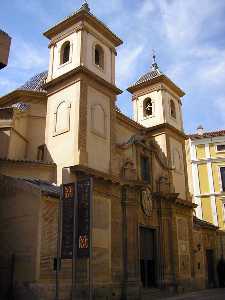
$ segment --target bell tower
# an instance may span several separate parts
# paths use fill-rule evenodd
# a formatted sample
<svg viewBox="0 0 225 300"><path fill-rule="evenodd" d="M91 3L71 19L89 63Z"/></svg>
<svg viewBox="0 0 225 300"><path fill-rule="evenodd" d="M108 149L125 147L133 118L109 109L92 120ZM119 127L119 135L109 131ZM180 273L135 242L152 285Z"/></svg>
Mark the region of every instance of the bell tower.
<svg viewBox="0 0 225 300"><path fill-rule="evenodd" d="M162 124L169 124L178 130L183 131L183 124L181 106L181 98L185 95L183 91L170 80L166 75L162 73L157 64L156 59L155 53L153 53L153 60L150 72L140 77L138 81L130 87L127 90L133 94L133 102L134 120L139 123L148 128L154 126Z"/></svg>
<svg viewBox="0 0 225 300"><path fill-rule="evenodd" d="M169 161L171 170L171 181L173 184L176 192L179 192L179 197L183 200L189 199L188 190L187 172L186 170L185 135L183 131L182 106L181 98L186 94L161 71L156 61L155 53L153 53L153 60L150 72L140 77L138 81L128 88L128 91L132 93L133 111L133 116L134 120L144 126L149 135L157 142Z"/></svg>
<svg viewBox="0 0 225 300"><path fill-rule="evenodd" d="M45 32L44 36L50 40L49 47L50 51L49 68L46 82L46 86L48 98L47 110L46 143L50 158L57 164L59 171L64 167L70 167L76 165L83 165L106 173L110 172L112 141L111 137L112 123L116 97L121 92L115 85L115 64L116 48L123 43L112 31L92 14L86 0L81 8Z"/></svg>

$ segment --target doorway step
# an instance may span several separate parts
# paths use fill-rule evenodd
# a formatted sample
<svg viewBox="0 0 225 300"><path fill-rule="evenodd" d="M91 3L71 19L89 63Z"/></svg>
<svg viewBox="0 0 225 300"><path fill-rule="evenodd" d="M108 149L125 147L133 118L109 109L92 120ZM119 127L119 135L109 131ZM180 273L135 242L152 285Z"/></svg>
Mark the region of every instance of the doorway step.
<svg viewBox="0 0 225 300"><path fill-rule="evenodd" d="M163 299L169 297L174 296L174 293L168 290L163 290L156 288L153 288L149 289L143 289L142 292L142 300L154 300Z"/></svg>

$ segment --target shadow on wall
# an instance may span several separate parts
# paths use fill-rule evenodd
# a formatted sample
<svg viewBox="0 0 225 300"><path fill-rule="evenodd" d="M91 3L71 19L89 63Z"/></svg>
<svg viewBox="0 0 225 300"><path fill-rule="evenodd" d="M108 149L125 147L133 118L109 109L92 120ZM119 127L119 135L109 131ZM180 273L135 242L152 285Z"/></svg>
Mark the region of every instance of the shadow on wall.
<svg viewBox="0 0 225 300"><path fill-rule="evenodd" d="M41 196L40 189L22 180L0 175L0 229L0 245L0 299L7 297L9 297L12 290L13 282L31 282L35 280L35 271L37 264L37 258L36 251L37 247L38 223L38 212L40 205L40 200Z"/></svg>

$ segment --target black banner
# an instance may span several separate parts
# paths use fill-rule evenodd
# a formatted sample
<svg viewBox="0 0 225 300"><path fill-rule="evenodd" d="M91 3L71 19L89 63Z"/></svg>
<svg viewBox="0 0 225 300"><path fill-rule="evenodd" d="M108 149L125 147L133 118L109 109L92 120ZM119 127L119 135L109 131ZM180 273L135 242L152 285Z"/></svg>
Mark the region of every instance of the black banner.
<svg viewBox="0 0 225 300"><path fill-rule="evenodd" d="M75 208L74 210L75 200L75 183L68 183L70 184L66 184L62 185L62 239L61 254L61 258L64 259L72 259L73 255L73 249L74 227L74 214Z"/></svg>
<svg viewBox="0 0 225 300"><path fill-rule="evenodd" d="M78 218L77 223L77 256L80 257L89 257L90 255L90 211L92 184L91 178L86 179L81 181L78 181L77 186L78 209L77 218Z"/></svg>

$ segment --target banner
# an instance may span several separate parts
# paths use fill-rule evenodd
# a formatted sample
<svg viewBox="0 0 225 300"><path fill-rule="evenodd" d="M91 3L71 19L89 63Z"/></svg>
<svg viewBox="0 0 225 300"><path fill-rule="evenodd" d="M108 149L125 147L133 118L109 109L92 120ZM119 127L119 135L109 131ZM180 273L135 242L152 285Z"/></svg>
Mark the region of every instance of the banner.
<svg viewBox="0 0 225 300"><path fill-rule="evenodd" d="M75 183L68 183L70 184L66 184L62 185L62 235L61 254L61 258L64 259L72 259L73 255L73 250L74 226L74 222L75 200Z"/></svg>
<svg viewBox="0 0 225 300"><path fill-rule="evenodd" d="M77 246L77 257L89 257L90 255L90 218L91 216L90 211L92 187L92 182L91 178L90 178L77 182L77 198L78 202L77 223L77 240L76 238Z"/></svg>

